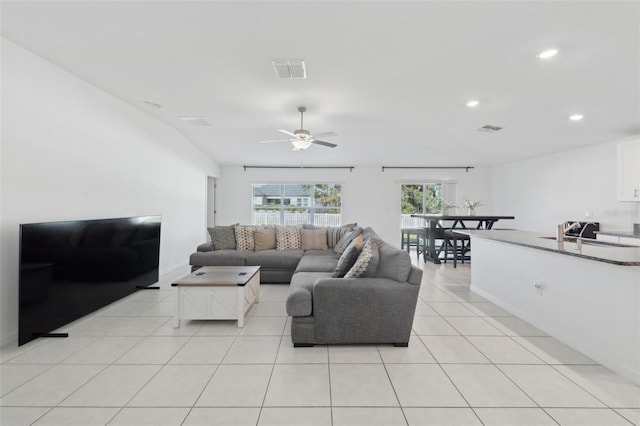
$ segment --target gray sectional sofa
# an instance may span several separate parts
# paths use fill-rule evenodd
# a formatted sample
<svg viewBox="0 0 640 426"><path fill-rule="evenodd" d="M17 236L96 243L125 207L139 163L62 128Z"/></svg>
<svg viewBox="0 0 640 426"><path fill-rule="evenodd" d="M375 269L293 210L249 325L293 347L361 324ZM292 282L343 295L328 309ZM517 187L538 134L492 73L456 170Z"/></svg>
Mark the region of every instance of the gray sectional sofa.
<svg viewBox="0 0 640 426"><path fill-rule="evenodd" d="M288 315L292 317L291 334L294 346L310 346L318 344L389 343L399 346L408 346L423 271L412 265L409 254L381 240L371 228L366 228L361 231L363 241L370 241L374 252L365 271L360 271L359 277L343 278L334 278L341 255L332 248L323 249L267 250L214 250L211 242L199 246L197 252L192 254L190 260L193 270L203 266L228 265L261 265L261 283L290 283L286 306Z"/></svg>
<svg viewBox="0 0 640 426"><path fill-rule="evenodd" d="M280 250L272 249L256 251L246 250L233 250L229 249L215 250L212 243L208 242L197 247L197 251L190 256L190 264L193 270L203 266L261 266L261 283L285 283L290 282L298 264L305 254L303 250L299 249L289 250ZM328 255L335 255L335 252L326 250Z"/></svg>

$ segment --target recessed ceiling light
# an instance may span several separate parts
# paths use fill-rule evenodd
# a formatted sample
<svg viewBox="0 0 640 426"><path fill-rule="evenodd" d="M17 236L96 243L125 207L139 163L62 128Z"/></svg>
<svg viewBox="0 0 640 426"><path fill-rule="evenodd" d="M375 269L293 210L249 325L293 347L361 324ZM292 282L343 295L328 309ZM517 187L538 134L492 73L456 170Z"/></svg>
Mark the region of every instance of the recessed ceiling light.
<svg viewBox="0 0 640 426"><path fill-rule="evenodd" d="M579 121L583 119L584 117L583 115L579 114L574 114L570 116L569 119L573 121Z"/></svg>
<svg viewBox="0 0 640 426"><path fill-rule="evenodd" d="M178 118L190 126L211 126L211 122L209 122L206 118L197 116L180 116Z"/></svg>
<svg viewBox="0 0 640 426"><path fill-rule="evenodd" d="M540 59L548 59L554 56L558 53L558 50L556 49L547 49L538 54L537 57Z"/></svg>
<svg viewBox="0 0 640 426"><path fill-rule="evenodd" d="M471 107L475 107L479 105L479 101L477 100L471 100L466 103L466 106Z"/></svg>

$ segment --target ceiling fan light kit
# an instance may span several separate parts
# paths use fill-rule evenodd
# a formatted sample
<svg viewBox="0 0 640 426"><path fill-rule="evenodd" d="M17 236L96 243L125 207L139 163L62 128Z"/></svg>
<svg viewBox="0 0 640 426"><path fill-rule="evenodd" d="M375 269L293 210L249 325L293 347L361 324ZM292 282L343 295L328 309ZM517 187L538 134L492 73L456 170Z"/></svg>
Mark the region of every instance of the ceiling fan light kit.
<svg viewBox="0 0 640 426"><path fill-rule="evenodd" d="M295 139L291 141L293 145L293 151L299 151L308 149L311 145L311 141L304 139Z"/></svg>
<svg viewBox="0 0 640 426"><path fill-rule="evenodd" d="M270 140L260 142L263 143L267 143L287 141L291 142L293 146L293 151L304 151L314 144L333 148L337 147L337 144L323 141L316 139L309 131L304 129L303 117L307 107L301 106L297 108L301 115L301 121L300 128L292 132L278 128L278 131L292 137L290 139ZM338 136L333 132L324 132L315 136L328 137Z"/></svg>

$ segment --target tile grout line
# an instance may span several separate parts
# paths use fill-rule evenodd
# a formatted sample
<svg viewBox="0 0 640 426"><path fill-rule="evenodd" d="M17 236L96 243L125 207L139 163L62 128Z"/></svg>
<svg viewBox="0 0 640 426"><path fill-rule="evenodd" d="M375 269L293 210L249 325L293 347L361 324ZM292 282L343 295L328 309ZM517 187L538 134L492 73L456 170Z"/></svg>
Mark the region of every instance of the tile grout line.
<svg viewBox="0 0 640 426"><path fill-rule="evenodd" d="M333 426L335 421L334 416L333 393L332 393L331 370L331 366L329 348L327 347L326 355L327 365L328 376L329 394L330 417L330 420L331 426Z"/></svg>
<svg viewBox="0 0 640 426"><path fill-rule="evenodd" d="M280 337L277 350L276 350L271 370L263 398L260 407L256 421L256 426L258 426L261 418L264 407L265 402L269 391L269 387L271 383L275 369L279 352L281 347L284 336L284 328L287 322L285 319L285 324L283 327L282 333Z"/></svg>
<svg viewBox="0 0 640 426"><path fill-rule="evenodd" d="M400 400L395 387L391 378L384 359L381 354L379 345L376 345L377 352L381 359L383 368L384 368L387 378L392 389L397 402L400 409L405 422L407 426L409 426L409 423L405 413L404 408Z"/></svg>

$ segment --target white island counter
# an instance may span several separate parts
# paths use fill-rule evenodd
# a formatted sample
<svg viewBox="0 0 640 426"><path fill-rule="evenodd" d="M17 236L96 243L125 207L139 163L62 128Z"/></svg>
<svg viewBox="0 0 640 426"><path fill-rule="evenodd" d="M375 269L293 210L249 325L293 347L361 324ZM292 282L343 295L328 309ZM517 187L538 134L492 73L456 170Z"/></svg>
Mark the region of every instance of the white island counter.
<svg viewBox="0 0 640 426"><path fill-rule="evenodd" d="M640 247L592 246L584 243L580 249L575 242L559 243L532 232L495 230L491 231L469 231L473 253L471 272L471 290L621 375L640 385Z"/></svg>

